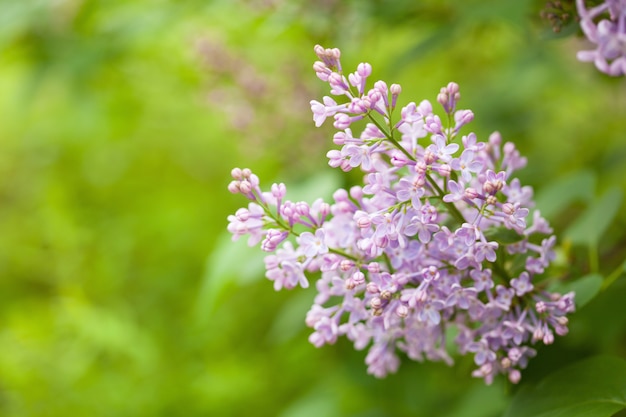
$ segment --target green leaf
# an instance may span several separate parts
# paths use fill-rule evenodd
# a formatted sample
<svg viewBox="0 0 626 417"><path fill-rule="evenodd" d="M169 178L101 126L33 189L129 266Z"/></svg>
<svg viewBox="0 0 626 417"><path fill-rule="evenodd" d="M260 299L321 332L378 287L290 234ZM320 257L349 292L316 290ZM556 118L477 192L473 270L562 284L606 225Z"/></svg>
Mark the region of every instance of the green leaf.
<svg viewBox="0 0 626 417"><path fill-rule="evenodd" d="M593 273L574 281L565 283L560 283L550 288L551 291L555 291L563 294L571 291L575 291L575 299L576 307L579 309L585 305L595 297L599 292L603 283L603 277L599 274Z"/></svg>
<svg viewBox="0 0 626 417"><path fill-rule="evenodd" d="M558 179L550 183L539 192L537 194L535 201L543 216L548 219L553 219L564 209L574 201L592 201L595 192L596 178L592 171L576 171L571 175Z"/></svg>
<svg viewBox="0 0 626 417"><path fill-rule="evenodd" d="M336 170L322 170L305 180L296 184L287 184L287 194L286 199L293 201L305 201L311 203L318 198L324 198L326 202L340 186L341 176L337 174Z"/></svg>
<svg viewBox="0 0 626 417"><path fill-rule="evenodd" d="M294 292L290 298L285 303L278 314L267 334L267 341L271 344L280 344L290 340L301 332L305 326L305 320L306 314L313 304L316 293L315 291L302 291Z"/></svg>
<svg viewBox="0 0 626 417"><path fill-rule="evenodd" d="M499 381L491 385L486 385L482 383L474 384L468 389L455 401L455 405L450 412L445 415L447 417L477 417L500 416L508 403L504 384Z"/></svg>
<svg viewBox="0 0 626 417"><path fill-rule="evenodd" d="M220 237L214 250L207 260L203 281L203 286L198 297L197 314L199 319L208 319L215 307L219 297L229 285L245 285L263 278L264 264L263 259L266 254L257 247L251 247L247 246L248 237L244 236L237 241L232 241L232 234L225 232Z"/></svg>
<svg viewBox="0 0 626 417"><path fill-rule="evenodd" d="M595 247L598 243L617 213L622 201L622 192L616 185L607 190L603 196L592 204L568 229L565 234L565 238L570 240L574 244L580 244Z"/></svg>
<svg viewBox="0 0 626 417"><path fill-rule="evenodd" d="M483 231L483 232L488 241L495 241L501 244L510 244L518 242L522 240L525 236L519 235L516 231L503 227L493 227Z"/></svg>
<svg viewBox="0 0 626 417"><path fill-rule="evenodd" d="M525 386L514 397L504 417L606 417L610 416L626 407L626 360L616 357L600 356L584 360L573 364L549 375L535 386Z"/></svg>

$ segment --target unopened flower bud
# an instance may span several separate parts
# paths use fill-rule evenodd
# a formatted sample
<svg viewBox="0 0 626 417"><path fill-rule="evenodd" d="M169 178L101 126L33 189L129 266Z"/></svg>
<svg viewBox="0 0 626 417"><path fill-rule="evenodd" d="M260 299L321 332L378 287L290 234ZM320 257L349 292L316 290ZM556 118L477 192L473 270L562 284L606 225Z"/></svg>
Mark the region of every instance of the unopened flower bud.
<svg viewBox="0 0 626 417"><path fill-rule="evenodd" d="M567 327L559 324L558 323L555 327L555 333L556 331L557 335L562 336L566 335L569 331Z"/></svg>
<svg viewBox="0 0 626 417"><path fill-rule="evenodd" d="M408 316L409 312L409 310L407 306L403 304L402 304L397 307L395 312L398 317L405 318Z"/></svg>
<svg viewBox="0 0 626 417"><path fill-rule="evenodd" d="M427 149L424 152L424 161L427 165L431 165L433 163L437 160L437 156L431 151Z"/></svg>
<svg viewBox="0 0 626 417"><path fill-rule="evenodd" d="M374 104L378 102L383 97L379 91L375 90L370 90L368 93L368 98L370 101L370 107Z"/></svg>
<svg viewBox="0 0 626 417"><path fill-rule="evenodd" d="M231 170L231 175L235 180L239 180L243 179L243 174L241 169L239 168L235 168Z"/></svg>
<svg viewBox="0 0 626 417"><path fill-rule="evenodd" d="M535 306L536 311L541 314L542 313L544 313L547 309L546 303L542 301L538 301Z"/></svg>
<svg viewBox="0 0 626 417"><path fill-rule="evenodd" d="M370 306L374 309L379 309L381 308L383 304L383 300L379 297L373 297L370 301Z"/></svg>
<svg viewBox="0 0 626 417"><path fill-rule="evenodd" d="M496 205L497 201L497 198L493 195L488 195L485 199L485 203L488 205Z"/></svg>
<svg viewBox="0 0 626 417"><path fill-rule="evenodd" d="M372 66L368 63L360 63L357 67L357 73L362 77L367 77L371 75L372 71Z"/></svg>
<svg viewBox="0 0 626 417"><path fill-rule="evenodd" d="M281 199L285 197L286 193L286 187L284 183L276 184L275 182L271 187L271 192L274 197L278 199Z"/></svg>
<svg viewBox="0 0 626 417"><path fill-rule="evenodd" d="M357 285L352 278L351 276L350 278L346 279L344 283L344 288L348 290L350 290L354 289Z"/></svg>
<svg viewBox="0 0 626 417"><path fill-rule="evenodd" d="M521 373L519 370L515 369L511 369L509 372L508 378L511 383L516 384L521 380Z"/></svg>
<svg viewBox="0 0 626 417"><path fill-rule="evenodd" d="M496 131L491 134L488 139L490 145L494 146L498 146L501 144L502 140L501 134L500 133Z"/></svg>
<svg viewBox="0 0 626 417"><path fill-rule="evenodd" d="M313 65L313 68L316 73L324 73L328 72L328 68L323 62L319 61L315 61Z"/></svg>
<svg viewBox="0 0 626 417"><path fill-rule="evenodd" d="M522 357L522 353L520 349L515 347L510 349L508 353L508 357L512 363L517 363Z"/></svg>
<svg viewBox="0 0 626 417"><path fill-rule="evenodd" d="M515 213L515 208L513 204L507 202L502 205L502 209L503 213L507 215L511 215Z"/></svg>
<svg viewBox="0 0 626 417"><path fill-rule="evenodd" d="M233 194L237 194L240 193L239 181L231 181L228 186L228 190Z"/></svg>
<svg viewBox="0 0 626 417"><path fill-rule="evenodd" d="M301 216L307 216L310 214L310 210L309 205L305 202L297 202L295 205L295 212Z"/></svg>
<svg viewBox="0 0 626 417"><path fill-rule="evenodd" d="M511 360L507 357L503 357L505 358L502 358L500 363L501 363L502 368L506 369L510 367L512 364Z"/></svg>
<svg viewBox="0 0 626 417"><path fill-rule="evenodd" d="M450 165L446 164L441 164L437 169L438 173L442 176L447 177L449 177L452 169L451 169Z"/></svg>
<svg viewBox="0 0 626 417"><path fill-rule="evenodd" d="M364 283L365 281L365 276L362 271L357 271L353 274L352 278L355 283L355 284L360 285Z"/></svg>
<svg viewBox="0 0 626 417"><path fill-rule="evenodd" d="M554 336L552 332L546 332L543 338L543 343L547 345L549 345L553 343L554 341Z"/></svg>
<svg viewBox="0 0 626 417"><path fill-rule="evenodd" d="M399 168L403 167L407 165L409 161L408 157L403 153L399 151L393 151L390 160L391 164L396 167Z"/></svg>
<svg viewBox="0 0 626 417"><path fill-rule="evenodd" d="M381 80L377 80L374 85L374 89L379 92L382 96L386 96L388 93L388 88L386 82L385 82Z"/></svg>
<svg viewBox="0 0 626 417"><path fill-rule="evenodd" d="M346 133L342 131L340 132L336 132L333 137L333 143L339 146L343 146L346 142L346 140L348 137Z"/></svg>
<svg viewBox="0 0 626 417"><path fill-rule="evenodd" d="M361 229L366 229L370 228L371 224L371 221L369 217L368 216L364 216L357 219L359 220L356 221L357 227L358 227Z"/></svg>
<svg viewBox="0 0 626 417"><path fill-rule="evenodd" d="M362 199L364 195L363 192L363 188L359 186L354 186L350 188L350 197L354 198L353 199L358 201Z"/></svg>
<svg viewBox="0 0 626 417"><path fill-rule="evenodd" d="M483 191L487 194L491 196L495 194L497 192L496 188L492 182L488 181L486 181L483 185Z"/></svg>
<svg viewBox="0 0 626 417"><path fill-rule="evenodd" d="M369 100L367 102L366 101L359 98L355 97L356 98L352 98L351 102L348 107L349 112L356 114L365 113L367 112L371 104Z"/></svg>
<svg viewBox="0 0 626 417"><path fill-rule="evenodd" d="M392 293L388 290L383 290L380 295L381 299L386 300L390 300L392 296Z"/></svg>
<svg viewBox="0 0 626 417"><path fill-rule="evenodd" d="M465 197L469 199L473 199L478 198L479 194L474 188L468 187L470 188L465 189L464 194Z"/></svg>
<svg viewBox="0 0 626 417"><path fill-rule="evenodd" d="M390 91L392 95L392 98L391 107L394 108L396 107L397 99L402 90L400 85L398 84L392 84L390 87Z"/></svg>
<svg viewBox="0 0 626 417"><path fill-rule="evenodd" d="M371 294L375 294L379 293L379 288L377 284L373 282L369 282L366 286L366 291Z"/></svg>
<svg viewBox="0 0 626 417"><path fill-rule="evenodd" d="M493 367L491 363L484 363L480 368L480 374L484 377L485 377L491 374L493 369Z"/></svg>
<svg viewBox="0 0 626 417"><path fill-rule="evenodd" d="M239 189L241 193L245 194L249 194L252 190L252 186L251 183L247 180L242 180L239 185Z"/></svg>
<svg viewBox="0 0 626 417"><path fill-rule="evenodd" d="M339 265L339 269L343 272L345 272L349 270L355 266L355 265L353 261L348 259L345 259L341 261Z"/></svg>
<svg viewBox="0 0 626 417"><path fill-rule="evenodd" d="M463 126L473 121L474 117L474 113L470 110L460 110L455 113L455 118L456 124L455 129L457 130L461 128Z"/></svg>
<svg viewBox="0 0 626 417"><path fill-rule="evenodd" d="M327 217L330 213L331 212L331 208L330 204L326 203L322 203L319 207L319 215L323 218Z"/></svg>

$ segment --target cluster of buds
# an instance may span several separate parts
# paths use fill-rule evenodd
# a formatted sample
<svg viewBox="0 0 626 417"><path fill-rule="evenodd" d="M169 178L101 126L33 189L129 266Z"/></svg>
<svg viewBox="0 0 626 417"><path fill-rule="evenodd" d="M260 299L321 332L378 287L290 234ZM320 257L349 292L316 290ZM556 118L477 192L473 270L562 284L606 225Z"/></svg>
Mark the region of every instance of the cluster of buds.
<svg viewBox="0 0 626 417"><path fill-rule="evenodd" d="M578 52L577 57L580 61L593 62L600 71L612 76L626 75L626 0L607 0L589 9L585 8L585 0L575 0L580 20L581 29L587 38L593 43L597 45L596 49Z"/></svg>
<svg viewBox="0 0 626 417"><path fill-rule="evenodd" d="M456 109L460 98L459 85L451 83L441 89L436 101L443 107L443 118L436 114L430 101L412 102L397 110L401 86L378 81L366 88L373 69L369 63L359 64L355 72L343 75L339 50L314 47L319 60L313 66L318 78L329 84L331 95L310 103L316 127L334 119L336 149L328 151L329 165L347 171L358 168L365 172L363 185L335 191L332 203L318 199L312 203L287 201L285 184L273 184L268 192L261 190L258 177L247 169L233 169L229 190L249 198L249 205L228 218L233 239L247 235L251 246L259 243L266 252L266 275L277 289L309 286L310 277L317 277L315 302L306 316L306 324L314 330L308 340L317 347L335 342L342 335L352 341L356 349L369 349L365 360L368 372L380 378L398 369L402 352L412 360L452 362L454 355L472 354L476 367L472 374L490 383L496 375L503 374L516 384L537 343L549 344L567 332L567 314L574 311L574 293L563 294L547 292L548 281L544 272L554 258L555 237L546 221L537 210L531 214L533 191L511 175L527 163L512 142L503 143L500 133L492 133L484 143L473 133L462 135L459 131L475 117L470 110ZM360 135L352 130L359 124Z"/></svg>
<svg viewBox="0 0 626 417"><path fill-rule="evenodd" d="M565 27L571 23L572 21L577 19L575 0L554 0L552 1L547 1L540 13L540 17L549 22L554 33L559 33Z"/></svg>

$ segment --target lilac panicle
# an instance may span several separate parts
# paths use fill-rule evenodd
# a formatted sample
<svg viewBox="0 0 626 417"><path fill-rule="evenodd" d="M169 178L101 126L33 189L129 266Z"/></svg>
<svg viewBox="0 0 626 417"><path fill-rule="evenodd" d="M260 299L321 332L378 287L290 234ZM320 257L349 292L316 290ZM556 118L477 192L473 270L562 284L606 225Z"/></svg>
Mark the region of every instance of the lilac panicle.
<svg viewBox="0 0 626 417"><path fill-rule="evenodd" d="M553 343L555 335L567 334L567 314L574 312L574 294L549 293L544 275L554 257L555 238L546 220L533 210L532 190L511 175L528 163L511 142L505 142L497 131L482 143L473 132L461 136L459 131L473 119L472 110L458 109L460 94L458 84L450 83L441 89L437 97L445 117L436 114L430 101L411 102L397 110L401 86L377 80L369 90L372 66L363 62L348 77L343 74L339 50L314 47L319 60L313 66L318 78L329 85L331 95L310 103L316 127L330 119L337 130L332 139L337 148L328 152L329 165L347 171L358 168L364 172L363 185L335 191L331 202L316 199L312 204L289 201L285 184L273 184L268 192L261 190L259 180L249 169L233 169L229 191L243 195L251 202L228 218L233 240L248 234L250 245L260 244L266 255L266 275L274 284L275 290L308 287L311 272L320 274L314 286L318 294L304 322L314 330L308 340L317 347L336 342L343 335L353 342L356 349L369 349L365 359L368 372L380 378L399 369L401 353L414 360L453 362L446 339L449 327L455 328L457 352L472 355L477 368L471 374L489 383L501 373L514 383L520 382L521 371L536 352L532 345Z"/></svg>
<svg viewBox="0 0 626 417"><path fill-rule="evenodd" d="M598 70L612 76L626 75L626 0L607 0L600 4L589 9L586 8L584 0L576 0L576 5L580 19L581 29L589 41L596 45L595 50L578 51L577 58L581 61L594 63Z"/></svg>

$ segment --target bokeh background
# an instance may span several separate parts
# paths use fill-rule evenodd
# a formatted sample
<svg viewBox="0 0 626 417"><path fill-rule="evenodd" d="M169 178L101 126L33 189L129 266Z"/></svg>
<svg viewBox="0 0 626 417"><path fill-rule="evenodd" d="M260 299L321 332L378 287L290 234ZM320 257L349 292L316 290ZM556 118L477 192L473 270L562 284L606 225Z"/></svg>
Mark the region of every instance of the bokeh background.
<svg viewBox="0 0 626 417"><path fill-rule="evenodd" d="M291 198L312 200L360 178L331 170L324 155L331 146L332 126L314 129L308 102L328 93L312 71L314 44L342 48L344 68L350 70L364 60L374 65L374 78L403 84L403 103L435 98L440 87L453 80L461 85L462 105L477 115L470 127L483 139L495 129L518 146L530 163L518 176L536 189L539 207L554 225L562 243L555 272L567 280L593 273L616 279L571 319L570 334L539 353L522 376L526 385L571 361L600 353L626 356L625 278L619 276L626 252L626 216L621 196L626 189L626 84L575 60L575 51L589 47L570 24L558 34L538 18L544 2L536 0L397 1L355 0L185 0L2 0L0 10L0 416L42 416L500 416L515 389L498 380L491 387L471 378L472 358L459 358L455 366L413 363L404 358L400 372L380 381L366 374L363 352L355 352L346 340L318 350L308 343L304 318L315 292L299 289L277 293L264 277L262 254L241 242L231 243L225 218L246 202L226 192L231 167L251 167L265 183L286 182Z"/></svg>

